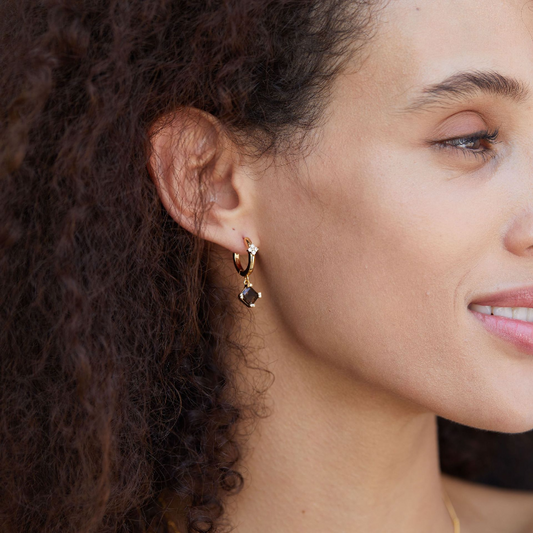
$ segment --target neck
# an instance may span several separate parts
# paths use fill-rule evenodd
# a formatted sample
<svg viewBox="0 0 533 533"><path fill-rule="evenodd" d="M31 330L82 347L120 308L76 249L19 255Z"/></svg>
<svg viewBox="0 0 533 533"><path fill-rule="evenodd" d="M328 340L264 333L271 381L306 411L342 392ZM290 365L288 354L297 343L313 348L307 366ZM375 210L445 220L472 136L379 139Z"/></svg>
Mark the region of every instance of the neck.
<svg viewBox="0 0 533 533"><path fill-rule="evenodd" d="M274 372L275 380L267 391L267 405L271 407L269 416L258 420L247 444L248 452L240 466L246 484L239 494L228 499L228 516L237 533L283 533L304 530L308 533L331 531L353 531L409 533L453 533L450 516L443 501L435 414L422 411L414 405L329 366L291 350L272 347L261 351L261 365Z"/></svg>

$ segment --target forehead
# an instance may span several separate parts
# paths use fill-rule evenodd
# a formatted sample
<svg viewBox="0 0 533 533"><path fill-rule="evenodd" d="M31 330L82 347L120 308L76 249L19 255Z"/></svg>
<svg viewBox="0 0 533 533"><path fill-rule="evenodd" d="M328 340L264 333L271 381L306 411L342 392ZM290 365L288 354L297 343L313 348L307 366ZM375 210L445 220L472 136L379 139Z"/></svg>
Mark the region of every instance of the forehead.
<svg viewBox="0 0 533 533"><path fill-rule="evenodd" d="M375 36L368 49L367 56L358 72L359 82L363 77L363 85L359 84L359 89L364 91L365 84L373 95L383 99L396 98L421 84L435 83L461 70L492 70L521 79L527 82L533 82L533 0L389 0L384 8L379 12Z"/></svg>

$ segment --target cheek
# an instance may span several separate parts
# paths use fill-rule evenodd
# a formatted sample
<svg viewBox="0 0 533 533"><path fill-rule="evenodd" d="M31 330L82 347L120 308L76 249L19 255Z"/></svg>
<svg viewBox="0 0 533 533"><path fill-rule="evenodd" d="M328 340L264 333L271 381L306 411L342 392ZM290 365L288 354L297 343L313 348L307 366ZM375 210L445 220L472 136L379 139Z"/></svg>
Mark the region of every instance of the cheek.
<svg viewBox="0 0 533 533"><path fill-rule="evenodd" d="M450 206L444 201L441 191L426 192L420 183L409 183L409 173L397 169L373 166L369 163L364 165L347 164L345 168L325 169L316 164L311 186L303 193L304 185L282 180L264 198L270 198L263 206L262 237L262 278L280 328L308 353L350 371L355 377L383 385L413 396L432 383L432 378L439 379L439 366L453 368L454 360L442 356L458 350L458 325L467 313L464 294L458 294L457 289L468 270L469 249L471 238L451 205L456 199L449 197Z"/></svg>
<svg viewBox="0 0 533 533"><path fill-rule="evenodd" d="M413 403L416 409L428 410L466 425L498 431L524 431L533 427L533 414L529 406L533 400L533 377L527 360L519 364L487 335L467 308L472 292L485 289L498 278L493 265L502 265L501 229L510 215L500 208L504 193L495 182L463 176L457 180L438 179L433 169L414 167L409 157L396 156L393 161L372 149L368 157L336 158L343 163L330 166L308 165L314 170L307 183L295 184L284 178L262 194L259 209L262 254L257 273L258 288L264 289L263 311L269 330L275 332L280 352L296 355L306 373L311 362L319 365L321 378L330 375L333 393L355 394L363 384Z"/></svg>

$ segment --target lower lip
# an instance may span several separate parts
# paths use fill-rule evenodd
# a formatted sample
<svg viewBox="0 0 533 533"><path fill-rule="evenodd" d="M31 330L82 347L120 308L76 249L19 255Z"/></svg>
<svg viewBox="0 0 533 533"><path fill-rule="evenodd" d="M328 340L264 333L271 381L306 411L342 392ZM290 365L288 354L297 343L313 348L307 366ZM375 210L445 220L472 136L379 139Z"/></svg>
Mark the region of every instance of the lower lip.
<svg viewBox="0 0 533 533"><path fill-rule="evenodd" d="M483 324L487 330L501 338L511 343L525 353L533 355L533 323L491 315L488 315L469 309Z"/></svg>

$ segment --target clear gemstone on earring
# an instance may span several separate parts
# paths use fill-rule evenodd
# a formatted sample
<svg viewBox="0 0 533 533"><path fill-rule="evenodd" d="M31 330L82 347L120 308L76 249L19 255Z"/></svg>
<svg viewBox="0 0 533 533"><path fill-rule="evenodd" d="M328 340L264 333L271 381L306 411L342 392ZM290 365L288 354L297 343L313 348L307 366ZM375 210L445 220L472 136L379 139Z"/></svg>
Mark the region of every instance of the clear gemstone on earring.
<svg viewBox="0 0 533 533"><path fill-rule="evenodd" d="M251 287L245 287L239 295L239 298L249 307L255 307L255 301L260 297L260 293L258 293Z"/></svg>
<svg viewBox="0 0 533 533"><path fill-rule="evenodd" d="M247 250L249 252L253 255L255 255L257 253L258 249L254 244L250 244Z"/></svg>

